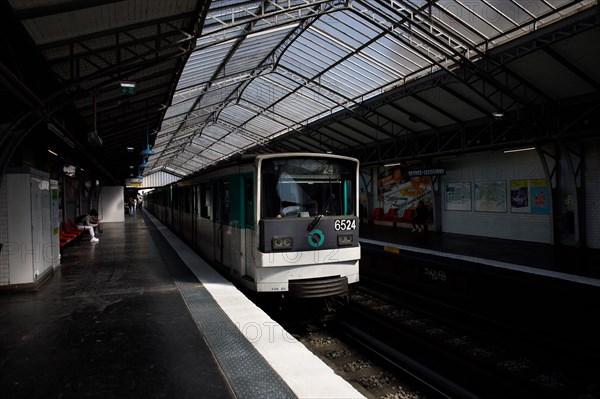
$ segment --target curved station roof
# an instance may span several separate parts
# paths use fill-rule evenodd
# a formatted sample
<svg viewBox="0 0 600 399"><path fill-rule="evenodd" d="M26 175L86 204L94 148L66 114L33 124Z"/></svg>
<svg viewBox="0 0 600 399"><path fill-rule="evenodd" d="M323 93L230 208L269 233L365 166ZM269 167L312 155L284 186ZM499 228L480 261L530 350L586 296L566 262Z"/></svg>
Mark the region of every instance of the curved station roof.
<svg viewBox="0 0 600 399"><path fill-rule="evenodd" d="M30 129L41 122L71 146L78 148L113 177L128 176L140 161L139 150L153 148L143 175L159 173L179 178L240 154L286 151L329 152L358 157L363 164L410 159L422 160L432 156L543 141L563 135L566 125L570 136L593 134L579 119L595 114L600 84L600 56L592 43L600 42L599 7L596 0L367 0L337 1L305 0L149 1L135 0L47 1L8 0L7 14L48 68L52 84L39 92L20 91L18 74L4 68L0 77L30 112L11 125L8 133ZM96 132L102 139L102 145L90 148L85 142L89 132ZM42 75L31 65L31 75ZM561 122L548 120L554 114ZM9 133L1 140L9 144Z"/></svg>
<svg viewBox="0 0 600 399"><path fill-rule="evenodd" d="M407 135L444 128L519 110L547 100L573 96L597 90L581 80L574 86L558 88L554 80L540 81L536 75L556 74L566 67L555 60L557 70L549 71L548 59L556 52L569 59L575 51L567 41L549 52L510 63L489 58L496 48L583 10L592 3L588 1L453 0L423 1L212 1L203 20L201 33L179 79L175 93L154 141L156 155L150 158L150 172L160 170L183 176L236 154L248 151L307 151L351 153L371 145L400 140ZM589 79L598 82L598 74L588 65ZM388 158L396 160L398 154L391 153ZM441 80L431 81L432 74Z"/></svg>

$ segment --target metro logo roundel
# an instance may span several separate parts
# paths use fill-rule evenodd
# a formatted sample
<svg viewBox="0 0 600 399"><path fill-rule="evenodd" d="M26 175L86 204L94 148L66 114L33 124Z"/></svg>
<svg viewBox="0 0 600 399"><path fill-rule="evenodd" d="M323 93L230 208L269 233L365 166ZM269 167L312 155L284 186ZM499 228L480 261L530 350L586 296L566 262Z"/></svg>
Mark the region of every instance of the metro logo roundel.
<svg viewBox="0 0 600 399"><path fill-rule="evenodd" d="M313 229L313 230L309 232L307 238L309 243L312 247L316 248L320 247L323 243L325 238L323 233L321 230L317 229Z"/></svg>

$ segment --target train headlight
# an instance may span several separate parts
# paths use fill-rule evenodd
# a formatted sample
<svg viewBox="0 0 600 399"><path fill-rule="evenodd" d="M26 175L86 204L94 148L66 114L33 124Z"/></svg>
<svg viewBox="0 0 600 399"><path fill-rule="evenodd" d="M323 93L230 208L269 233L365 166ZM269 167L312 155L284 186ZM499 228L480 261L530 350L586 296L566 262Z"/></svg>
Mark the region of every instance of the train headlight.
<svg viewBox="0 0 600 399"><path fill-rule="evenodd" d="M286 250L291 249L293 245L293 241L292 237L286 236L274 236L272 239L272 249L275 250Z"/></svg>
<svg viewBox="0 0 600 399"><path fill-rule="evenodd" d="M338 245L339 246L344 246L351 245L353 240L353 235L338 235L337 239Z"/></svg>

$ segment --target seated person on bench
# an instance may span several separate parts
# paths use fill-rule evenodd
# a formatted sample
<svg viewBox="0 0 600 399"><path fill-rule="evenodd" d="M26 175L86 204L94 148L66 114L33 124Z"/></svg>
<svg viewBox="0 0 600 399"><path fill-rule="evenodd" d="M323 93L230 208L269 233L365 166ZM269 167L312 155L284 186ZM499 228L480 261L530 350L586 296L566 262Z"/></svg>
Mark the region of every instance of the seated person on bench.
<svg viewBox="0 0 600 399"><path fill-rule="evenodd" d="M93 222L92 218L95 217L97 221L98 214L96 210L91 209L88 213L77 217L76 222L78 229L82 230L86 230L90 233L91 237L90 242L99 242L99 239L95 235L94 228L98 226L98 224Z"/></svg>

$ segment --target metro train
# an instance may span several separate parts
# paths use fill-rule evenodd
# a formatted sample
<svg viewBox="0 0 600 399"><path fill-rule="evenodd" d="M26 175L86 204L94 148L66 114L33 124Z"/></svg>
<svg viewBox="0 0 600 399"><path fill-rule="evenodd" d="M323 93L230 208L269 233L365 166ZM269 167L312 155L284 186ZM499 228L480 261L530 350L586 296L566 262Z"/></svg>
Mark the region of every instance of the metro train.
<svg viewBox="0 0 600 399"><path fill-rule="evenodd" d="M177 182L156 189L146 194L143 205L160 220L197 250L204 259L226 272L231 278L252 291L278 293L294 298L314 298L347 295L349 284L359 281L359 261L360 257L358 204L359 162L353 158L328 154L296 153L273 154L249 156L203 171Z"/></svg>

